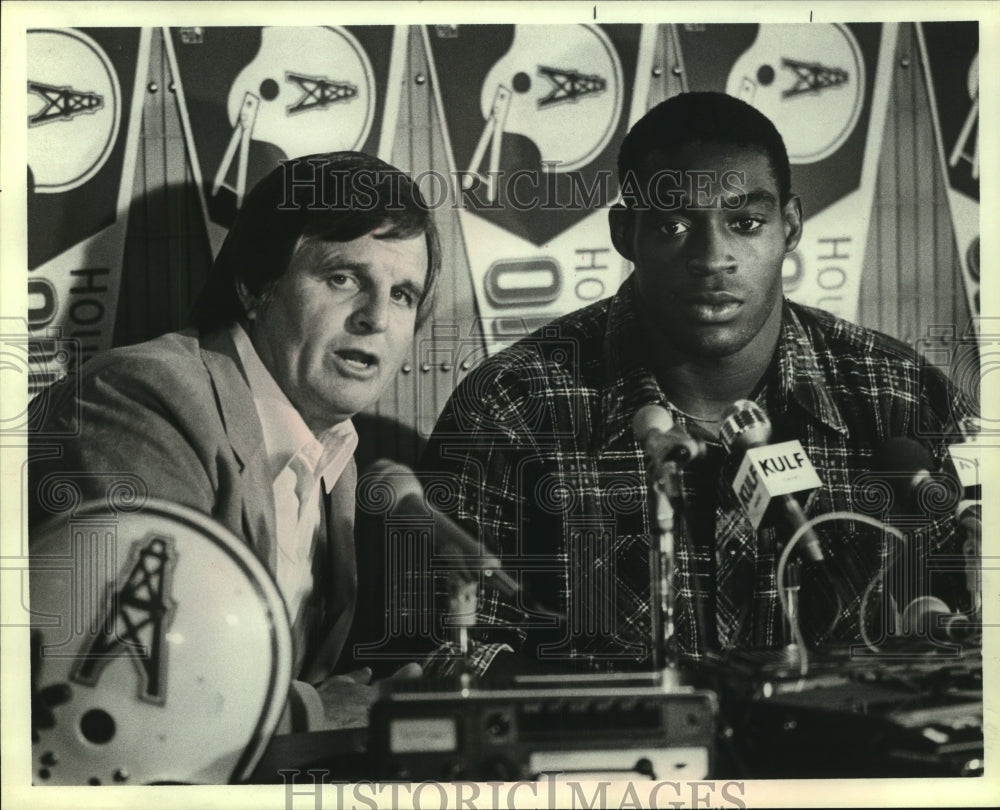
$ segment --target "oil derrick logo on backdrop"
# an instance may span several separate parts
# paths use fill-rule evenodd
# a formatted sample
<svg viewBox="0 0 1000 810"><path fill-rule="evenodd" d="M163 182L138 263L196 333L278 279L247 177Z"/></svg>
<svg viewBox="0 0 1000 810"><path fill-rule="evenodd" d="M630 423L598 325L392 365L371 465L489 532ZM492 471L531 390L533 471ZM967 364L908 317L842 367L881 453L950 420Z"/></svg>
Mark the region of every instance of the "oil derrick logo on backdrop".
<svg viewBox="0 0 1000 810"><path fill-rule="evenodd" d="M479 312L485 323L490 350L559 315L613 293L628 269L610 244L605 209L617 195L615 169L618 147L627 129L631 107L645 105L645 96L636 91L641 25L461 25L446 29L429 25L424 30L438 112L447 148L448 170L462 181L458 186L459 214Z"/></svg>
<svg viewBox="0 0 1000 810"><path fill-rule="evenodd" d="M175 606L170 597L172 569L177 559L170 538L152 535L142 548L137 542L133 547L133 554L125 569L127 573L120 585L110 593L102 633L96 636L73 669L71 679L78 683L93 686L97 684L105 667L114 659L126 654L134 661L141 679L140 698L148 702L163 703L166 697L166 652L164 637L173 615Z"/></svg>
<svg viewBox="0 0 1000 810"><path fill-rule="evenodd" d="M834 153L846 140L856 126L864 101L865 75L864 61L856 39L846 27L820 24L798 27L793 32L784 26L761 26L753 45L738 58L730 71L725 91L752 104L773 121L781 134L793 164L813 163Z"/></svg>
<svg viewBox="0 0 1000 810"><path fill-rule="evenodd" d="M923 64L928 78L929 98L942 171L946 181L948 198L970 314L977 329L979 325L980 299L980 226L979 61L979 32L977 22L918 23L917 29Z"/></svg>
<svg viewBox="0 0 1000 810"><path fill-rule="evenodd" d="M329 28L264 28L261 32L261 46L254 59L237 76L228 94L227 107L232 134L214 175L211 194L215 197L223 186L235 193L238 208L247 189L249 146L251 140L274 145L288 158L325 151L358 149L370 132L375 104L372 70L365 52L347 31ZM233 178L233 161L238 151L238 170Z"/></svg>
<svg viewBox="0 0 1000 810"><path fill-rule="evenodd" d="M978 52L973 58L968 71L968 81L967 86L970 105L962 125L961 129L948 158L948 168L955 169L961 161L965 161L968 165L968 170L973 181L979 181L979 146L977 133L979 113Z"/></svg>
<svg viewBox="0 0 1000 810"><path fill-rule="evenodd" d="M509 50L493 67L484 80L480 99L485 125L468 168L471 173L479 173L487 146L490 151L487 199L491 202L496 198L491 184L500 168L511 170L501 159L505 131L526 137L538 148L542 171L562 172L584 168L607 144L622 112L621 65L606 36L594 26L567 26L564 55L553 53L546 57L561 67L538 63L549 35L530 26L515 26L514 39ZM587 73L582 72L573 65L586 65Z"/></svg>
<svg viewBox="0 0 1000 810"><path fill-rule="evenodd" d="M36 193L57 193L77 188L95 175L106 163L119 132L122 110L121 90L116 72L106 53L92 38L79 31L65 29L28 31L28 123L27 155Z"/></svg>
<svg viewBox="0 0 1000 810"><path fill-rule="evenodd" d="M78 339L82 361L110 346L115 321L127 218L131 202L141 111L142 86L136 81L138 69L148 66L149 29L129 28L94 29L30 29L26 35L26 128L28 243L28 325L36 343L69 338ZM30 354L29 396L34 395L54 375L68 370L55 368L34 345Z"/></svg>
<svg viewBox="0 0 1000 810"><path fill-rule="evenodd" d="M783 269L783 289L794 301L826 309L849 320L856 317L865 249L891 81L896 26L891 24L772 24L676 26L690 90L724 92L749 102L772 120L785 143L792 169L792 189L801 197L806 226L798 248L786 257Z"/></svg>
<svg viewBox="0 0 1000 810"><path fill-rule="evenodd" d="M607 34L598 26L585 25L551 26L490 26L489 36L477 26L460 28L460 37L433 43L441 57L444 104L462 118L460 129L451 124L451 140L457 167L465 170L464 187L469 190L475 177L483 184L481 198L489 205L473 207L479 214L529 241L540 245L591 212L584 209L563 217L550 217L536 210L547 194L537 186L547 183L566 200L570 200L568 172L576 172L590 188L600 170L613 170L615 156L606 150L621 122L625 91L621 59ZM481 126L470 125L464 115L475 121L476 115L468 107L469 92L480 75L478 97ZM537 183L524 182L516 188L503 181L521 168L536 172ZM485 39L508 46L498 58L485 45ZM463 66L454 77L454 58Z"/></svg>
<svg viewBox="0 0 1000 810"><path fill-rule="evenodd" d="M387 87L394 30L393 26L363 26L355 27L281 27L203 28L198 37L185 36L186 29L170 29L168 56L180 86L181 113L208 224L210 240L216 250L247 192L282 160L320 152L355 150L378 154L381 134L386 125L380 104L390 91Z"/></svg>

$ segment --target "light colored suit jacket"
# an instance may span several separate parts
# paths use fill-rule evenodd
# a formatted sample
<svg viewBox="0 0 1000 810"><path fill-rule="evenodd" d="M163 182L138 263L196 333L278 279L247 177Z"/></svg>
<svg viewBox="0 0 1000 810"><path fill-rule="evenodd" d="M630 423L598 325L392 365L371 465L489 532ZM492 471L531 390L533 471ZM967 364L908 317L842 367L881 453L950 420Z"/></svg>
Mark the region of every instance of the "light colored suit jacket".
<svg viewBox="0 0 1000 810"><path fill-rule="evenodd" d="M151 497L187 506L212 517L246 542L273 574L276 570L275 507L263 434L246 377L227 329L204 335L189 332L171 333L138 345L114 349L94 357L83 366L77 384L64 384L45 401L45 419L29 449L29 518L33 523L51 516L51 487L66 481L85 499L105 499L114 488L140 487ZM330 673L337 661L353 619L357 588L354 540L356 467L353 458L326 499L327 544L315 550L313 569L317 585L293 626L296 654L294 673L301 679L314 684Z"/></svg>

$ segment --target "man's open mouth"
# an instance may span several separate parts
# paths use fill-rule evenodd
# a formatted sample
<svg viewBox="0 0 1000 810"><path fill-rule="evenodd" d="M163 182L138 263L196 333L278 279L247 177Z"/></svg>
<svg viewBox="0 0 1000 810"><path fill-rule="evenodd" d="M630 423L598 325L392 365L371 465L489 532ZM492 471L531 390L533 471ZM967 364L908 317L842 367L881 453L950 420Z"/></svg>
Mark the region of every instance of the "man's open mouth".
<svg viewBox="0 0 1000 810"><path fill-rule="evenodd" d="M375 355L356 349L341 349L334 353L349 366L361 370L367 369L378 365L378 359Z"/></svg>

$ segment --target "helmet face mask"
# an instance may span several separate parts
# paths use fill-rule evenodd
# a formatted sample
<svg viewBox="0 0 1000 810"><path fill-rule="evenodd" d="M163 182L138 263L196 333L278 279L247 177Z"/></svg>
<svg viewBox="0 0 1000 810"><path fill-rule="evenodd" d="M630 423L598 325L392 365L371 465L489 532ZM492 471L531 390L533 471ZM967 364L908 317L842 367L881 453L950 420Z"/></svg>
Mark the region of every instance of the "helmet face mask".
<svg viewBox="0 0 1000 810"><path fill-rule="evenodd" d="M261 756L283 711L291 675L292 643L284 602L268 571L244 544L215 521L186 508L152 500L114 512L104 503L87 503L31 532L31 557L33 782L37 784L83 785L180 783L215 784L246 781Z"/></svg>

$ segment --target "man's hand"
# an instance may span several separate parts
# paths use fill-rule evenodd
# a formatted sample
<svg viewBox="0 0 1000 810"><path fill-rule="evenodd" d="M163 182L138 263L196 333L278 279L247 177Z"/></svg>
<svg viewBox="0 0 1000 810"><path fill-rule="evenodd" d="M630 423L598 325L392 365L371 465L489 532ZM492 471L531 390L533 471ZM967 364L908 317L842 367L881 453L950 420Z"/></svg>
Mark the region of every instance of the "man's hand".
<svg viewBox="0 0 1000 810"><path fill-rule="evenodd" d="M372 672L370 668L364 667L350 673L330 676L314 686L324 706L327 729L342 729L364 727L368 726L370 706L378 699L379 691L377 684L371 683ZM421 677L422 668L416 663L410 663L403 666L386 680L392 680Z"/></svg>

